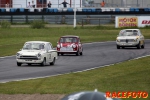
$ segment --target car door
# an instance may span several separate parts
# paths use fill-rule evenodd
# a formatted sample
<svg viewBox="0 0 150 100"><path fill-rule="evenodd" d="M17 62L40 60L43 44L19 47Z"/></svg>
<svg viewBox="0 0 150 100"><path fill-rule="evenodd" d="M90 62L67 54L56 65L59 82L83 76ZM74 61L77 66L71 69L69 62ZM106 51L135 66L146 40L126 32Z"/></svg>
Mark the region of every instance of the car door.
<svg viewBox="0 0 150 100"><path fill-rule="evenodd" d="M52 50L52 48L50 44L48 42L47 47L47 62L51 62L52 60L52 52L49 50Z"/></svg>
<svg viewBox="0 0 150 100"><path fill-rule="evenodd" d="M141 45L145 44L144 43L144 37L139 30L139 34Z"/></svg>

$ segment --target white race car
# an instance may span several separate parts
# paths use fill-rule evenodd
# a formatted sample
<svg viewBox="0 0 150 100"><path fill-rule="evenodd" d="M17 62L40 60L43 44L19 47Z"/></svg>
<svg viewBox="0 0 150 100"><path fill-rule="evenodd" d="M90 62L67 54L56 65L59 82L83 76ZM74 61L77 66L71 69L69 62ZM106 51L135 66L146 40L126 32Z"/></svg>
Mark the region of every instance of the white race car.
<svg viewBox="0 0 150 100"><path fill-rule="evenodd" d="M40 41L29 41L27 42L26 42L21 50L22 51L17 52L16 57L17 65L20 66L23 64L29 64L27 65L36 64L42 64L40 65L45 66L47 62L48 63L51 65L54 65L55 63L56 58L57 60L57 50L54 50L52 44L50 42Z"/></svg>
<svg viewBox="0 0 150 100"><path fill-rule="evenodd" d="M120 47L124 48L125 47L137 47L138 49L143 48L144 48L145 44L144 39L144 37L139 29L123 29L123 31L122 29L116 39L116 43L117 49L120 49Z"/></svg>

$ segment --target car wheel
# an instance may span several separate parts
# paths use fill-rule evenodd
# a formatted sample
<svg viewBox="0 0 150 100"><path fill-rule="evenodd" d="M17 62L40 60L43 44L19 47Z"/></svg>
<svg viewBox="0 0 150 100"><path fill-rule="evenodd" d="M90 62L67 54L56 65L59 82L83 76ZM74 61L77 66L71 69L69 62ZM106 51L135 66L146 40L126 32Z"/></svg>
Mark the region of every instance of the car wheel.
<svg viewBox="0 0 150 100"><path fill-rule="evenodd" d="M121 48L124 49L124 47Z"/></svg>
<svg viewBox="0 0 150 100"><path fill-rule="evenodd" d="M23 63L18 63L17 61L17 66L21 66L22 64Z"/></svg>
<svg viewBox="0 0 150 100"><path fill-rule="evenodd" d="M61 53L62 56L65 54Z"/></svg>
<svg viewBox="0 0 150 100"><path fill-rule="evenodd" d="M83 48L82 51L81 50L80 55L83 55Z"/></svg>
<svg viewBox="0 0 150 100"><path fill-rule="evenodd" d="M83 52L80 52L80 55L83 55Z"/></svg>
<svg viewBox="0 0 150 100"><path fill-rule="evenodd" d="M79 56L80 54L78 50L76 53L76 56Z"/></svg>
<svg viewBox="0 0 150 100"><path fill-rule="evenodd" d="M55 63L55 56L53 60L50 64L50 65L54 65Z"/></svg>
<svg viewBox="0 0 150 100"><path fill-rule="evenodd" d="M140 49L141 48L140 41L137 46L137 49Z"/></svg>
<svg viewBox="0 0 150 100"><path fill-rule="evenodd" d="M120 46L117 45L117 49L120 49Z"/></svg>
<svg viewBox="0 0 150 100"><path fill-rule="evenodd" d="M144 43L141 47L143 50L145 46L145 45Z"/></svg>
<svg viewBox="0 0 150 100"><path fill-rule="evenodd" d="M46 65L46 61L44 57L43 63L42 61L41 66L45 66Z"/></svg>

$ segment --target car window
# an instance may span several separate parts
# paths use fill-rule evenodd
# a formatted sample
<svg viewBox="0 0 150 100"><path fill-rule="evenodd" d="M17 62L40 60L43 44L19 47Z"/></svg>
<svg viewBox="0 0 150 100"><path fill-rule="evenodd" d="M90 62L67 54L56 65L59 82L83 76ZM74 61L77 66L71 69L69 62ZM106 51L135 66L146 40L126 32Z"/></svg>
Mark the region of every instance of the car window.
<svg viewBox="0 0 150 100"><path fill-rule="evenodd" d="M25 45L24 43L23 50L30 50L32 45L31 43L26 43Z"/></svg>
<svg viewBox="0 0 150 100"><path fill-rule="evenodd" d="M41 43L27 43L23 46L23 50L38 50L45 49L45 44Z"/></svg>
<svg viewBox="0 0 150 100"><path fill-rule="evenodd" d="M52 50L52 48L51 44L47 44L47 51L50 50Z"/></svg>
<svg viewBox="0 0 150 100"><path fill-rule="evenodd" d="M78 41L81 42L80 38L78 38Z"/></svg>
<svg viewBox="0 0 150 100"><path fill-rule="evenodd" d="M121 32L120 30L119 36L138 36L139 34L140 33L136 30L122 30Z"/></svg>
<svg viewBox="0 0 150 100"><path fill-rule="evenodd" d="M40 44L39 47L40 51L42 49L46 49L45 48L44 44Z"/></svg>
<svg viewBox="0 0 150 100"><path fill-rule="evenodd" d="M73 37L62 37L64 38L60 38L60 43L67 43L65 42L69 43L73 43L77 42L77 38Z"/></svg>

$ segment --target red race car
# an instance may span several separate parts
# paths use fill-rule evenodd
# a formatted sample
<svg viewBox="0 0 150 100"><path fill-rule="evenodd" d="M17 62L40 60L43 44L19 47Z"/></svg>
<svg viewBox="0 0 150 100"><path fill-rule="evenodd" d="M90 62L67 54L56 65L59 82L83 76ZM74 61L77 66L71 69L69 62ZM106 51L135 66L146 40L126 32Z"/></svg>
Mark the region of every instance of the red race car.
<svg viewBox="0 0 150 100"><path fill-rule="evenodd" d="M79 36L69 35L65 36L60 37L60 38L57 45L57 49L58 55L61 54L61 55L66 54L76 54L78 56L83 54L83 49L82 44L80 40Z"/></svg>

